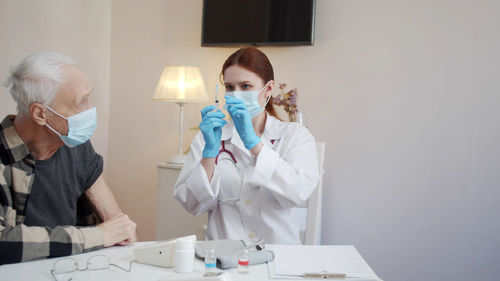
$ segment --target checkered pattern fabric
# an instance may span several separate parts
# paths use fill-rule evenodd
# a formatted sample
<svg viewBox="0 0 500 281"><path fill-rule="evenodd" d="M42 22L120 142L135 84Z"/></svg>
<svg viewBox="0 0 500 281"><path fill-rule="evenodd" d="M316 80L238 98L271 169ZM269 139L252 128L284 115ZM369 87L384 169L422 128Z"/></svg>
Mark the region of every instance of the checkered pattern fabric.
<svg viewBox="0 0 500 281"><path fill-rule="evenodd" d="M99 249L103 246L102 233L96 226L58 226L54 228L42 227L29 227L23 224L26 206L29 200L31 187L34 180L34 168L35 160L13 126L14 115L8 115L0 125L0 248L0 264L20 262L43 258L70 255ZM88 213L82 215L80 211L78 222L89 222L89 218L96 216ZM79 211L83 209L79 205Z"/></svg>

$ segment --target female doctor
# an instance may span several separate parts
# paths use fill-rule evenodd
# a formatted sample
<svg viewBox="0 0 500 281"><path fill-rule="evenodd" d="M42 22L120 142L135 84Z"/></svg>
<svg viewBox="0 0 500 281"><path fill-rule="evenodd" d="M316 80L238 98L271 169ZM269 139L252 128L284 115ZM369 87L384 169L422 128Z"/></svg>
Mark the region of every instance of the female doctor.
<svg viewBox="0 0 500 281"><path fill-rule="evenodd" d="M190 153L181 172L175 187L174 196L187 211L195 215L208 212L208 220L207 239L232 239L243 240L249 245L260 243L289 244L300 244L298 219L293 208L305 203L317 185L319 177L315 139L305 127L293 122L283 122L278 119L269 100L274 86L274 76L273 69L266 55L254 47L246 47L238 50L227 59L221 69L226 91L225 96L225 107L231 118L224 119L226 115L211 104L201 110L202 120L199 126L201 131L192 141Z"/></svg>

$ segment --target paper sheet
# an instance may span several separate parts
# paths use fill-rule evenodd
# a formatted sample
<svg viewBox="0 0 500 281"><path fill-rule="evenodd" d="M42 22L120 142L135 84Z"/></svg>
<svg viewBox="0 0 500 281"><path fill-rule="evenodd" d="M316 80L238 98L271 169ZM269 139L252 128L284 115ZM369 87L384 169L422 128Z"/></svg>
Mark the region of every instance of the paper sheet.
<svg viewBox="0 0 500 281"><path fill-rule="evenodd" d="M266 248L272 250L275 255L275 259L272 263L274 274L280 276L302 276L303 273L317 273L321 272L340 273L346 274L348 278L377 278L376 275L353 246L338 246L316 245L266 245Z"/></svg>

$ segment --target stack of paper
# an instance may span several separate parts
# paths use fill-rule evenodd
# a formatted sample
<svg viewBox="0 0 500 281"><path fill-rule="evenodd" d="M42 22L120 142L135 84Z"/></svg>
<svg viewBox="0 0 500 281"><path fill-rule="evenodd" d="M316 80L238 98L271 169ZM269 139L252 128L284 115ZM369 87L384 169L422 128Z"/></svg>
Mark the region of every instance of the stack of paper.
<svg viewBox="0 0 500 281"><path fill-rule="evenodd" d="M369 266L353 246L306 245L276 245L266 245L266 248L274 252L275 256L274 261L268 264L271 278L301 278L306 273L326 273L345 274L347 278L360 278L364 280L380 280Z"/></svg>

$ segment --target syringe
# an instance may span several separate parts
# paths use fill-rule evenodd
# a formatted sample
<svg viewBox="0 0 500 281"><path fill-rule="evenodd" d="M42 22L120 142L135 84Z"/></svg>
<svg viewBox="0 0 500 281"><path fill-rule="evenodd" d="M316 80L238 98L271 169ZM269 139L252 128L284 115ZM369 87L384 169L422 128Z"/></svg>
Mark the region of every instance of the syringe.
<svg viewBox="0 0 500 281"><path fill-rule="evenodd" d="M217 111L221 110L220 109L220 106L218 92L218 84L216 84L215 99L215 105L216 103Z"/></svg>

